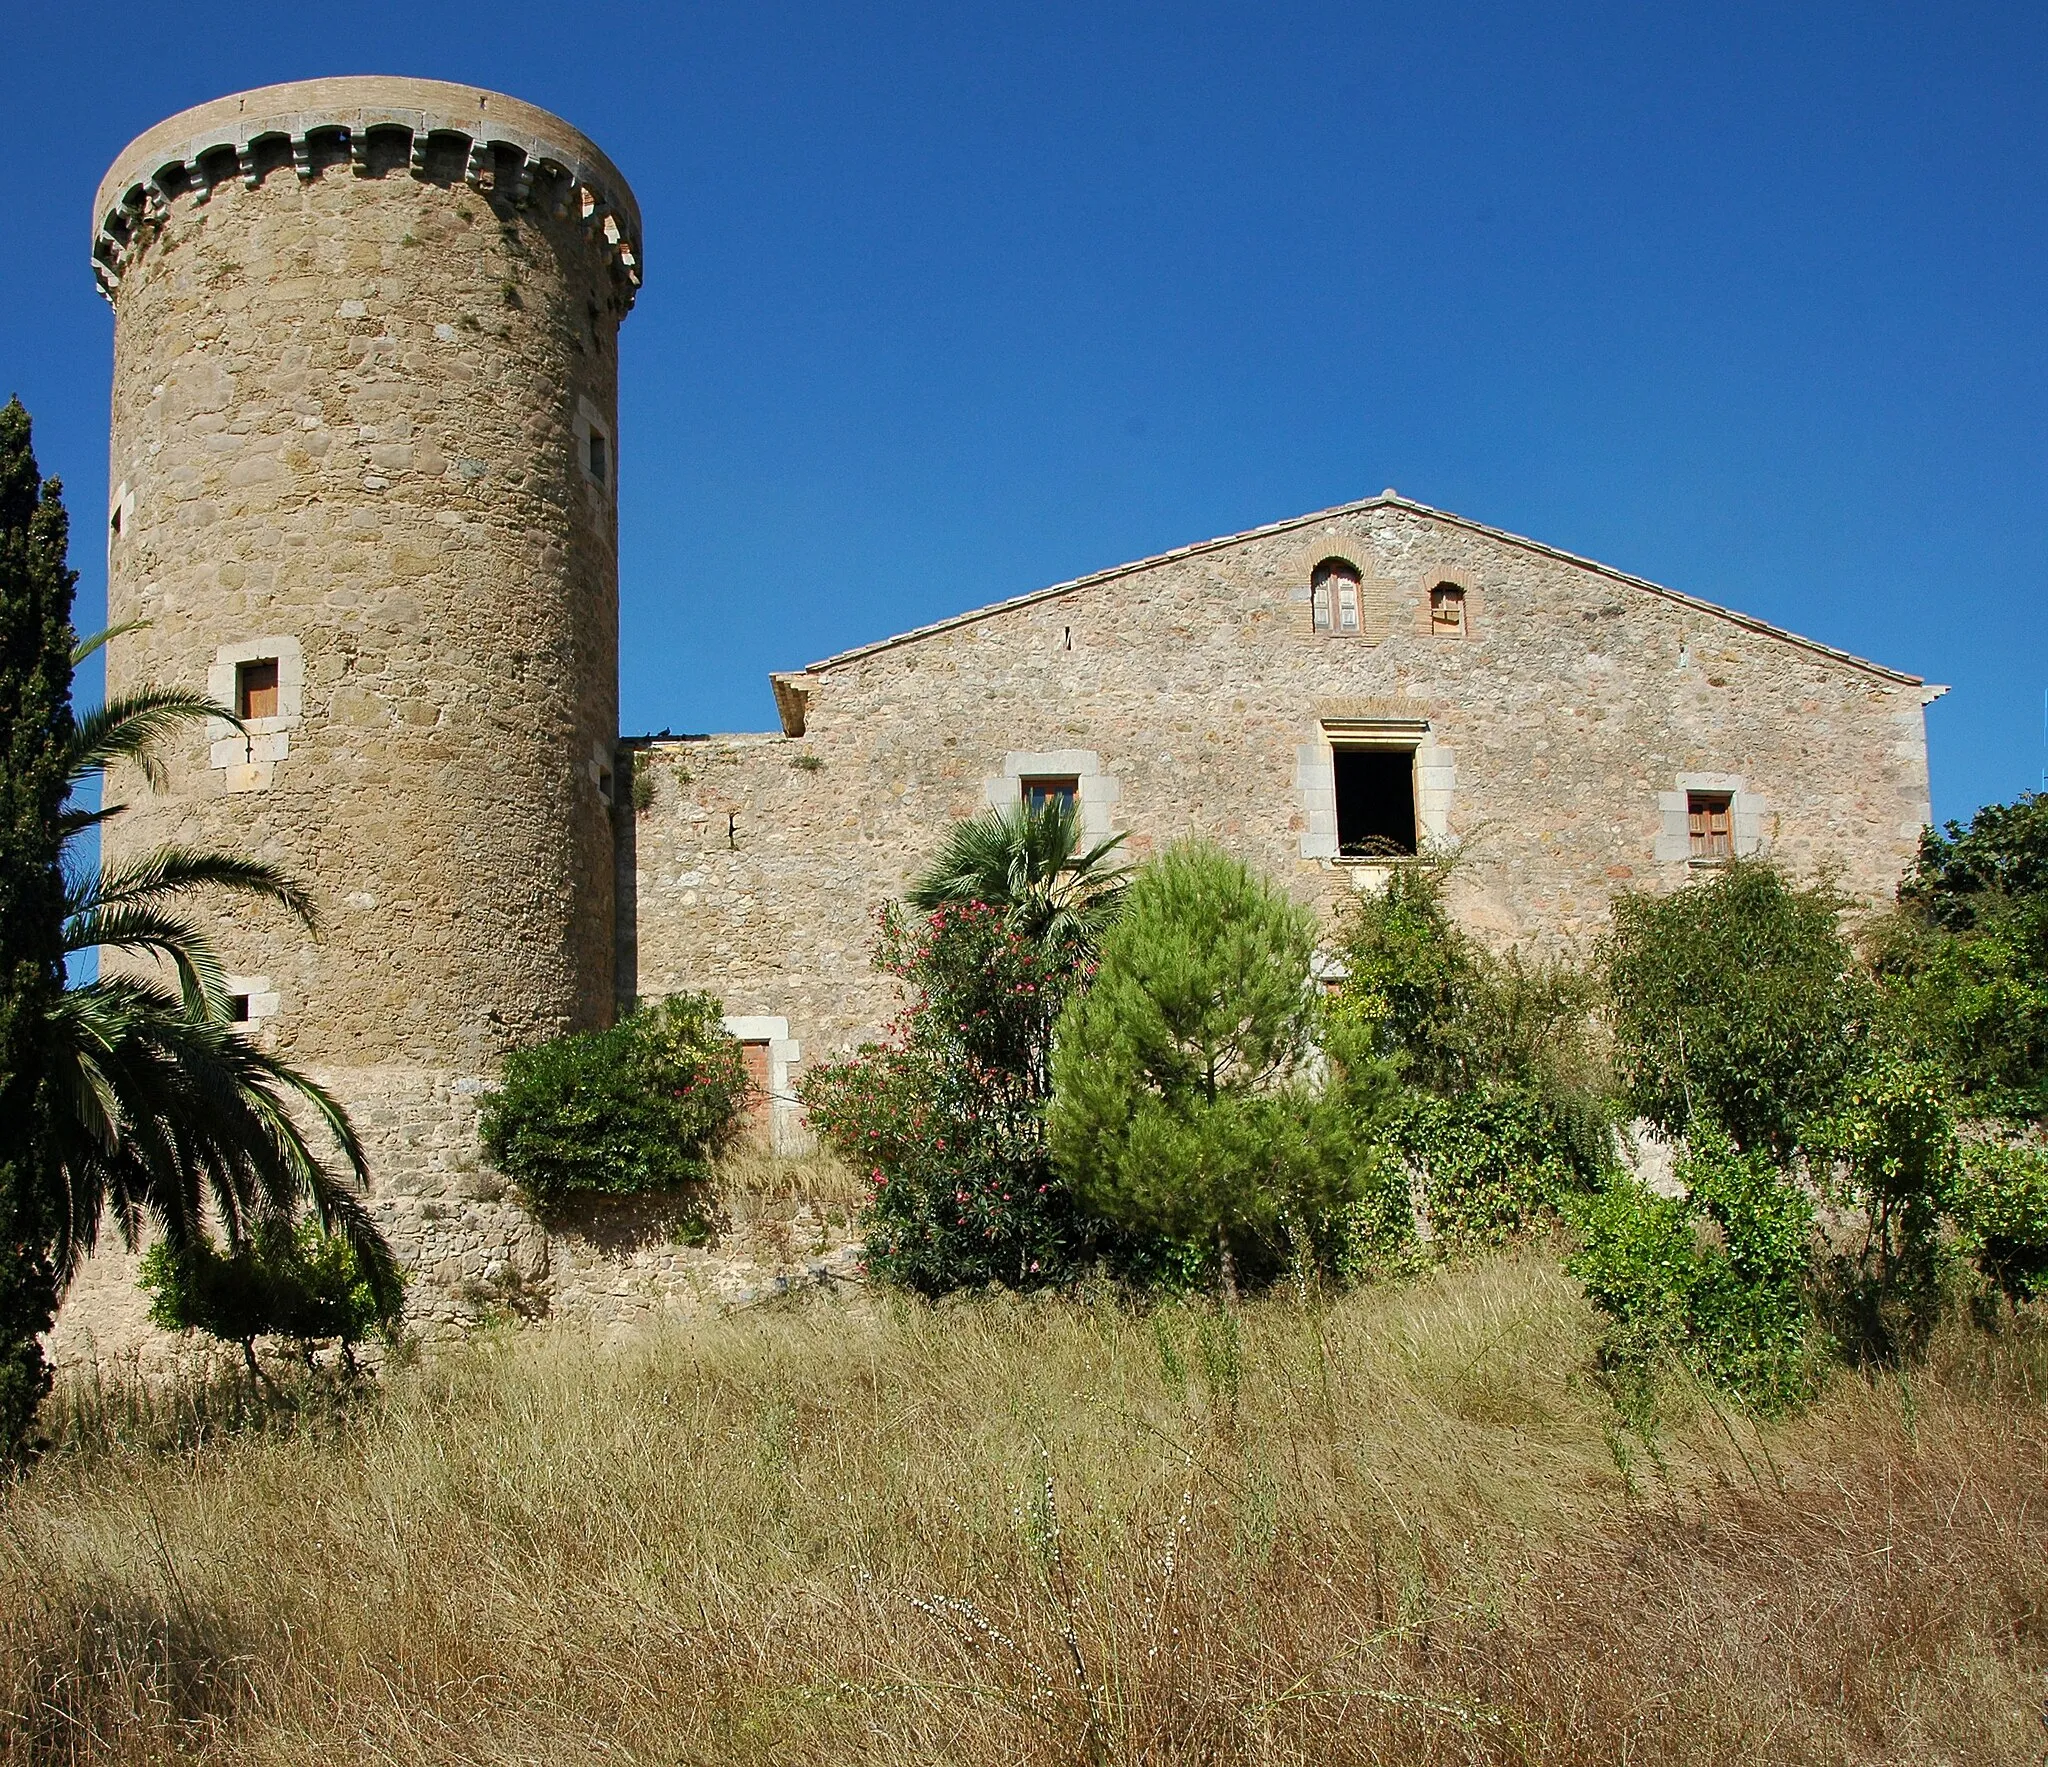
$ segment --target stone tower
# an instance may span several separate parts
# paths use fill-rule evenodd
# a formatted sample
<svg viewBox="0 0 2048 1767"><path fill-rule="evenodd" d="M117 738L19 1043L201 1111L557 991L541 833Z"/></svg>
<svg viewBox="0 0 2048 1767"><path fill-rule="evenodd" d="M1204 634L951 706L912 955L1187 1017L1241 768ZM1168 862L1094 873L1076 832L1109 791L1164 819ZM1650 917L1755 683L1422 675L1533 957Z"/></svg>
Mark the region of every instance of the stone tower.
<svg viewBox="0 0 2048 1767"><path fill-rule="evenodd" d="M632 193L605 155L567 123L514 99L438 81L352 76L264 88L191 109L151 129L120 154L95 200L93 266L116 317L108 532L110 621L142 623L109 649L110 688L150 681L208 690L247 719L246 736L223 724L185 743L160 794L129 775L112 785L133 807L108 833L110 855L174 838L275 860L312 891L317 936L266 910L223 919L217 927L251 1031L335 1089L365 1135L386 1230L418 1266L425 1312L460 1312L459 1296L538 1274L539 1235L476 1168L475 1097L508 1047L609 1021L614 1001L613 787L617 667L617 332L641 281L640 219Z"/></svg>

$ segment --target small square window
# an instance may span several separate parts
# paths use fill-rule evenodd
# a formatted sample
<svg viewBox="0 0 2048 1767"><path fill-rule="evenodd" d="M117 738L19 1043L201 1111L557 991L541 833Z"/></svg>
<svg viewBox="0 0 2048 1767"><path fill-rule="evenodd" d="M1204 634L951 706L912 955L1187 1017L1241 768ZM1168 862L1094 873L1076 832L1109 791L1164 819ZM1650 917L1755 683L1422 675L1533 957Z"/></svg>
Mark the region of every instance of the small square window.
<svg viewBox="0 0 2048 1767"><path fill-rule="evenodd" d="M1733 858L1732 817L1732 796L1726 793L1689 792L1687 796L1689 855L1693 862L1719 862Z"/></svg>
<svg viewBox="0 0 2048 1767"><path fill-rule="evenodd" d="M251 1018L251 999L247 993L234 993L229 996L228 1007L228 1017L233 1023L248 1023Z"/></svg>
<svg viewBox="0 0 2048 1767"><path fill-rule="evenodd" d="M279 664L275 658L240 663L236 670L236 711L244 721L279 716Z"/></svg>
<svg viewBox="0 0 2048 1767"><path fill-rule="evenodd" d="M1078 778L1073 776L1059 777L1027 777L1020 781L1022 801L1027 810L1039 812L1056 803L1070 810L1074 808L1078 797Z"/></svg>

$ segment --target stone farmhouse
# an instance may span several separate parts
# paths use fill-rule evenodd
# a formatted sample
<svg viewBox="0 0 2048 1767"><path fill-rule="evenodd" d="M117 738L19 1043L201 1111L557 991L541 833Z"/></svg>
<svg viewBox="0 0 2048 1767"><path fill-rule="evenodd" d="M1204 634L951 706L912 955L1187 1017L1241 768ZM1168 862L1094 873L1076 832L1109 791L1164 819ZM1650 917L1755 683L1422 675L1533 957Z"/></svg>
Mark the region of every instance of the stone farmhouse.
<svg viewBox="0 0 2048 1767"><path fill-rule="evenodd" d="M1072 797L1093 834L1121 831L1134 858L1184 834L1213 837L1330 912L1417 845L1463 851L1453 896L1461 916L1499 943L1586 944L1604 925L1614 890L1671 887L1702 865L1766 850L1874 901L1895 887L1929 814L1921 681L1611 569L1387 493L1361 502L1183 549L971 612L772 678L782 727L774 733L626 743L631 768L654 782L648 809L620 825L621 993L712 987L763 1050L786 1114L792 1062L870 1035L896 1002L866 962L877 907L900 892L952 820L1049 793Z"/></svg>
<svg viewBox="0 0 2048 1767"><path fill-rule="evenodd" d="M122 151L94 203L93 270L116 315L108 536L110 618L139 624L110 647L110 680L202 687L239 712L175 759L161 792L127 780L113 853L173 837L262 854L311 887L319 931L248 913L218 924L249 1033L305 1065L349 1106L371 1152L381 1220L417 1270L423 1316L456 1319L493 1282L564 1291L594 1263L531 1220L477 1157L476 1112L506 1050L608 1020L631 999L697 988L718 995L774 1103L766 1132L787 1149L803 1135L791 1092L804 1064L875 1033L897 1001L867 963L875 913L931 855L951 819L1040 796L1071 797L1092 832L1124 831L1133 858L1189 833L1214 837L1329 911L1421 843L1461 848L1455 906L1493 940L1584 943L1618 888L1665 888L1726 857L1767 850L1874 900L1892 889L1929 814L1921 680L1392 492L1051 587L772 677L780 729L751 735L622 739L617 726L617 487L632 454L617 425L617 336L645 272L639 213L623 176L578 130L515 99L441 82L353 77L262 89L182 112Z"/></svg>

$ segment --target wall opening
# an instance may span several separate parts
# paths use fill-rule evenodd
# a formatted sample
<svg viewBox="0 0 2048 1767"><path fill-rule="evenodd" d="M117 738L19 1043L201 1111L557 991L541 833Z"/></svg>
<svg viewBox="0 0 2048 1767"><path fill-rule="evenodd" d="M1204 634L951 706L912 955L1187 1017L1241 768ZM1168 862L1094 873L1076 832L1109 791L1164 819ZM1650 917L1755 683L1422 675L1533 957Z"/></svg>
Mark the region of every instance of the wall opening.
<svg viewBox="0 0 2048 1767"><path fill-rule="evenodd" d="M1358 569L1342 558L1331 558L1319 563L1312 574L1311 589L1312 630L1333 635L1355 635L1360 631L1361 579Z"/></svg>
<svg viewBox="0 0 2048 1767"><path fill-rule="evenodd" d="M1074 809L1079 793L1079 776L1059 777L1026 777L1020 780L1021 801L1029 811L1042 811L1050 805L1056 803L1069 810Z"/></svg>
<svg viewBox="0 0 2048 1767"><path fill-rule="evenodd" d="M1687 797L1689 856L1694 862L1717 863L1734 858L1732 794L1719 792L1688 792Z"/></svg>
<svg viewBox="0 0 2048 1767"><path fill-rule="evenodd" d="M251 1019L251 996L245 992L237 992L229 995L228 1002L228 1016L231 1022L246 1023Z"/></svg>
<svg viewBox="0 0 2048 1767"><path fill-rule="evenodd" d="M1445 581L1430 590L1431 631L1438 636L1462 636L1466 630L1466 594L1464 588Z"/></svg>
<svg viewBox="0 0 2048 1767"><path fill-rule="evenodd" d="M1417 852L1417 832L1414 749L1410 748L1338 747L1333 749L1338 851L1341 857L1360 858L1412 855Z"/></svg>
<svg viewBox="0 0 2048 1767"><path fill-rule="evenodd" d="M279 662L273 658L242 662L236 666L236 711L244 721L277 717L279 713Z"/></svg>
<svg viewBox="0 0 2048 1767"><path fill-rule="evenodd" d="M592 430L588 445L590 477L599 485L604 485L608 482L609 470L607 438L600 431Z"/></svg>

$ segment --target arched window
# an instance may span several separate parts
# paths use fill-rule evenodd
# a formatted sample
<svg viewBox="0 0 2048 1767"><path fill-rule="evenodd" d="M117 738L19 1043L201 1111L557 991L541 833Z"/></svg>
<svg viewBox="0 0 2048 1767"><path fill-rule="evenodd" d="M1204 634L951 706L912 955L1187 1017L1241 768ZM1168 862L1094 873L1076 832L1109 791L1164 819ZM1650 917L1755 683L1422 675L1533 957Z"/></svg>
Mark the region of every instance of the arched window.
<svg viewBox="0 0 2048 1767"><path fill-rule="evenodd" d="M1312 627L1315 632L1333 635L1356 635L1360 630L1361 598L1361 577L1356 567L1342 558L1329 558L1317 565L1312 575L1311 590Z"/></svg>
<svg viewBox="0 0 2048 1767"><path fill-rule="evenodd" d="M1466 631L1466 592L1461 586L1448 581L1439 583L1429 592L1431 629L1436 636L1463 636Z"/></svg>

